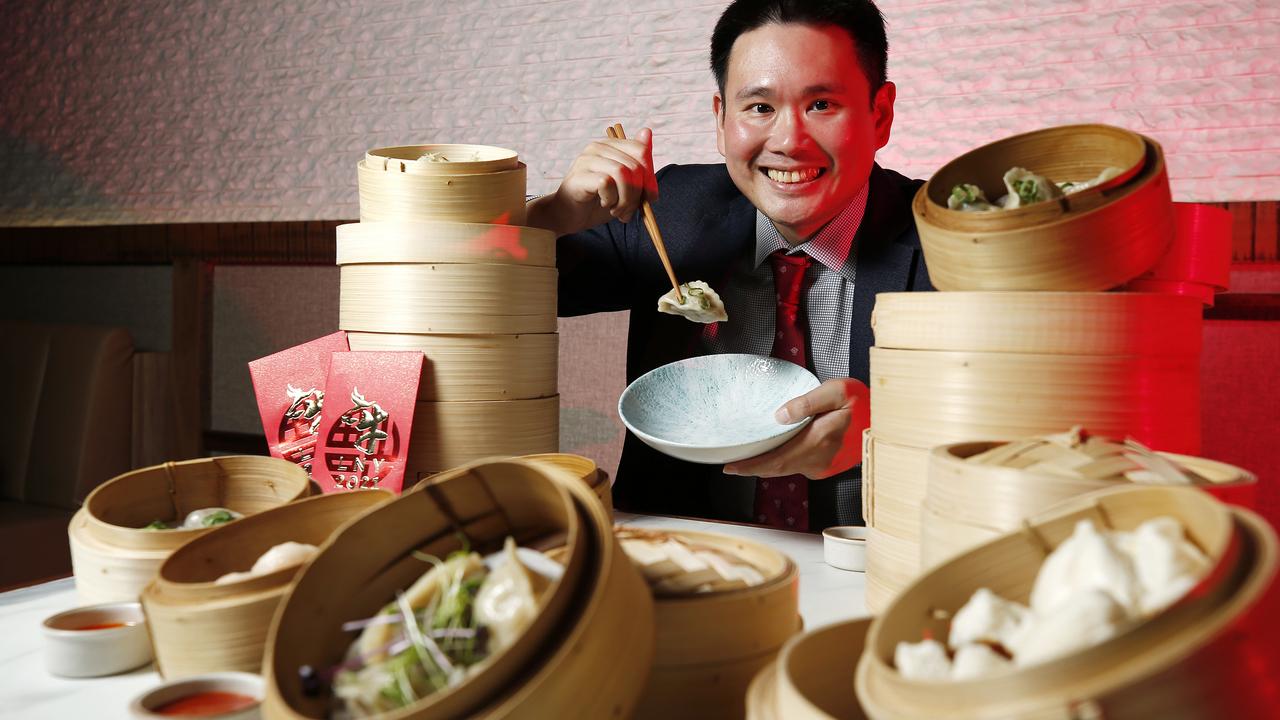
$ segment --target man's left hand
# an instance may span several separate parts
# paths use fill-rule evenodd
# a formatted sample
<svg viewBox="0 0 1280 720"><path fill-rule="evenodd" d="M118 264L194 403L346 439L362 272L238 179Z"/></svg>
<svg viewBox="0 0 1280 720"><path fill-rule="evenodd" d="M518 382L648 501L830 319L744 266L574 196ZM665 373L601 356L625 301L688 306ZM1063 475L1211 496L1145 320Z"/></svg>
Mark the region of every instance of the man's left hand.
<svg viewBox="0 0 1280 720"><path fill-rule="evenodd" d="M826 478L849 469L861 462L863 432L869 425L869 391L864 383L851 378L829 380L813 390L784 404L776 413L777 422L788 424L813 415L813 420L785 444L767 453L726 465L724 469L725 474L766 477L800 474L812 479Z"/></svg>

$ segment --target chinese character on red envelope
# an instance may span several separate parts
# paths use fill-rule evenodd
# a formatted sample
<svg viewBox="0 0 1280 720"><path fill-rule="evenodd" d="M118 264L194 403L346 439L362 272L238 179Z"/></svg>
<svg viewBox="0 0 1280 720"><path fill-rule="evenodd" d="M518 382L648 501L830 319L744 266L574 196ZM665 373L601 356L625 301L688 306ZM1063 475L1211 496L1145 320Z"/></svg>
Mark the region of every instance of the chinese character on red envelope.
<svg viewBox="0 0 1280 720"><path fill-rule="evenodd" d="M270 454L297 463L310 473L324 405L324 387L332 353L348 351L349 347L345 332L340 331L248 363Z"/></svg>
<svg viewBox="0 0 1280 720"><path fill-rule="evenodd" d="M424 359L423 352L349 352L333 354L325 387L326 406L312 476L324 493L371 488L382 488L398 494L402 490L413 417Z"/></svg>

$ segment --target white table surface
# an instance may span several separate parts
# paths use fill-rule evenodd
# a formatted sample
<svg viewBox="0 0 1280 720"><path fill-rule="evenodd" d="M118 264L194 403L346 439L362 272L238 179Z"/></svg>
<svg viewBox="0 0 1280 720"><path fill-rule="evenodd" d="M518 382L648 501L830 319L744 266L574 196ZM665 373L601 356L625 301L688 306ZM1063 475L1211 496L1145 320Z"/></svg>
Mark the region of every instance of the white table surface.
<svg viewBox="0 0 1280 720"><path fill-rule="evenodd" d="M43 667L41 625L43 618L79 605L71 578L0 594L0 718L64 720L71 718L127 718L127 706L133 698L162 681L151 665L125 674L102 678L66 679L49 675ZM799 609L808 630L867 614L864 601L865 575L836 569L822 562L822 536L702 521L616 513L617 523L631 527L700 530L736 536L767 544L793 558L800 570Z"/></svg>

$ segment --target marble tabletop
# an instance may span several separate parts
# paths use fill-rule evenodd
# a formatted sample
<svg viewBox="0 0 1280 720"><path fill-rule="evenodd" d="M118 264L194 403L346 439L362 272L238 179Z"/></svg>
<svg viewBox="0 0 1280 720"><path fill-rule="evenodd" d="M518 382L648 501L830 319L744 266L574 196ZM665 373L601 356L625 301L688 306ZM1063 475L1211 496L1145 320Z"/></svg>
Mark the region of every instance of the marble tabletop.
<svg viewBox="0 0 1280 720"><path fill-rule="evenodd" d="M79 605L72 580L68 578L0 594L0 718L64 720L68 718L128 718L127 706L134 697L162 682L153 665L112 677L85 679L64 679L47 674L43 664L40 625L43 618ZM799 606L807 630L866 615L864 599L865 575L831 568L822 561L822 536L746 526L655 516L643 516L617 513L618 524L635 527L698 530L737 536L766 544L790 556L800 569Z"/></svg>

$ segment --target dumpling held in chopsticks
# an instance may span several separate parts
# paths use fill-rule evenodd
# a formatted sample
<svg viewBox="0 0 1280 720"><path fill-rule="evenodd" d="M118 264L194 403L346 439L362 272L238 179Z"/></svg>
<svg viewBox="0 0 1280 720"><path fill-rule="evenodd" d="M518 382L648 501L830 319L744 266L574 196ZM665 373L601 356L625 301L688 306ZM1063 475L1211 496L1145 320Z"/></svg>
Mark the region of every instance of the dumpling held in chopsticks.
<svg viewBox="0 0 1280 720"><path fill-rule="evenodd" d="M692 281L680 285L681 299L677 298L675 288L661 297L658 302L658 312L682 316L694 322L709 323L727 320L727 313L720 297L705 281Z"/></svg>

